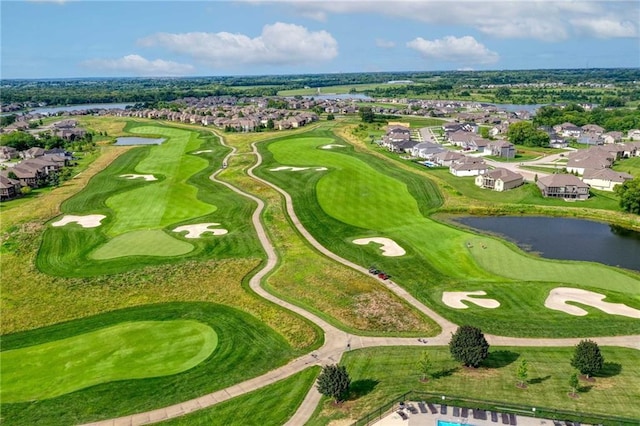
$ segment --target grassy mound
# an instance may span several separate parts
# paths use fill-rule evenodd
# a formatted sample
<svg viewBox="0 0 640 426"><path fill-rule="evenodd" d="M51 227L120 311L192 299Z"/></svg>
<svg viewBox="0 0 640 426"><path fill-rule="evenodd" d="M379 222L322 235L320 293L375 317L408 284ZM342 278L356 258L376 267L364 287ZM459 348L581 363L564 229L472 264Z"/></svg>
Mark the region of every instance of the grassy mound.
<svg viewBox="0 0 640 426"><path fill-rule="evenodd" d="M3 351L27 350L37 345L54 344L65 339L81 338L86 334L127 323L150 320L177 324L197 322L213 330L218 338L217 346L210 356L190 369L172 375L123 380L95 385L78 391L36 402L2 403L3 423L7 425L46 425L75 424L140 412L173 404L209 393L262 374L285 363L299 354L277 333L252 316L235 309L220 305L205 303L167 303L126 309L25 332L2 336ZM150 356L168 351L156 340L156 345ZM33 376L28 379L34 381L41 380L41 376Z"/></svg>
<svg viewBox="0 0 640 426"><path fill-rule="evenodd" d="M171 237L161 230L142 230L125 233L109 240L90 254L90 258L100 260L110 259L129 256L179 256L190 252L195 247L188 243Z"/></svg>
<svg viewBox="0 0 640 426"><path fill-rule="evenodd" d="M211 354L217 344L217 336L213 329L196 321L175 320L163 322L151 321L129 322L60 340L13 350L0 352L0 371L3 383L0 396L4 403L23 402L51 398L101 383L138 378L155 377L179 373L197 365Z"/></svg>

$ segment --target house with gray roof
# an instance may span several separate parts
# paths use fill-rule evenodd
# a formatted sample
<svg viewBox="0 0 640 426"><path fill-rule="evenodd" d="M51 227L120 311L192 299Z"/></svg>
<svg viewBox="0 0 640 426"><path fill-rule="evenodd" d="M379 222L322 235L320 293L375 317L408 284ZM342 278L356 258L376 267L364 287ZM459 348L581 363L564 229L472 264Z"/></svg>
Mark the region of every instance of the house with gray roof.
<svg viewBox="0 0 640 426"><path fill-rule="evenodd" d="M541 192L543 197L560 198L567 200L586 200L589 196L589 185L583 182L576 176L569 174L554 174L538 178L537 185Z"/></svg>
<svg viewBox="0 0 640 426"><path fill-rule="evenodd" d="M494 190L500 192L521 186L524 182L523 176L517 173L504 168L497 168L477 176L475 179L475 184L481 188Z"/></svg>
<svg viewBox="0 0 640 426"><path fill-rule="evenodd" d="M475 176L483 174L488 170L488 166L483 159L475 157L463 156L461 158L452 162L449 168L450 173L458 177L471 176Z"/></svg>
<svg viewBox="0 0 640 426"><path fill-rule="evenodd" d="M628 180L633 179L633 176L627 173L615 171L607 168L606 169L592 170L586 170L583 176L582 181L587 184L592 188L607 191L613 191L616 185L622 184Z"/></svg>

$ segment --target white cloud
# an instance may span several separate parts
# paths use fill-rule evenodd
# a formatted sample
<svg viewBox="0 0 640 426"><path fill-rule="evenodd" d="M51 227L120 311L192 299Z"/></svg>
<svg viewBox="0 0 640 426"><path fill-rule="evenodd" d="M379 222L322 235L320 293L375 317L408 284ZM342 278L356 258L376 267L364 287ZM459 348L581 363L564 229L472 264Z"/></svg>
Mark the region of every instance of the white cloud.
<svg viewBox="0 0 640 426"><path fill-rule="evenodd" d="M446 36L441 39L431 40L426 40L419 37L407 43L407 47L411 48L417 51L424 57L430 59L435 59L448 62L468 64L491 64L499 61L499 54L490 50L470 36L464 36L459 38L452 36Z"/></svg>
<svg viewBox="0 0 640 426"><path fill-rule="evenodd" d="M295 65L319 62L330 60L336 57L338 53L338 43L327 31L310 32L306 27L278 22L272 25L265 25L260 36L253 38L243 34L234 34L226 32L211 33L199 32L175 34L167 33L158 33L141 39L137 42L142 46L159 46L164 47L175 53L188 55L198 60L220 68L232 68L238 65Z"/></svg>
<svg viewBox="0 0 640 426"><path fill-rule="evenodd" d="M581 19L574 19L570 21L577 29L582 30L585 35L589 35L601 38L636 37L638 34L638 29L632 22L628 21L619 22L619 20L612 18L585 18Z"/></svg>
<svg viewBox="0 0 640 426"><path fill-rule="evenodd" d="M396 46L396 43L392 41L382 39L378 38L377 40L376 38L376 46L380 48L388 49L392 48Z"/></svg>
<svg viewBox="0 0 640 426"><path fill-rule="evenodd" d="M189 64L183 64L171 61L166 61L161 59L149 60L139 55L133 54L116 59L93 59L82 62L83 66L99 70L116 71L128 72L136 75L147 76L173 76L184 75L194 71L194 67Z"/></svg>
<svg viewBox="0 0 640 426"><path fill-rule="evenodd" d="M637 1L567 0L529 0L525 1L511 0L464 0L458 1L426 0L342 0L329 1L278 0L274 2L285 4L305 17L326 21L331 14L377 13L382 15L410 19L436 25L460 25L474 28L486 34L503 38L530 38L548 41L564 40L569 37L585 35L585 28L591 28L593 35L600 37L631 37L638 34L638 23L629 20L630 16L638 16L640 8ZM273 0L249 0L255 4L273 4ZM607 20L602 20L602 16L607 16Z"/></svg>

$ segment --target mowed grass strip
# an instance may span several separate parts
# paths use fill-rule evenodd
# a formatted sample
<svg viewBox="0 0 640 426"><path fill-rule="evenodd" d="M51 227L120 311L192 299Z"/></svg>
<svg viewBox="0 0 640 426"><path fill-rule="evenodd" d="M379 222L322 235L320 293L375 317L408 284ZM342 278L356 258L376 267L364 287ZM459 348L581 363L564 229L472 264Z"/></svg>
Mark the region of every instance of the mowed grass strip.
<svg viewBox="0 0 640 426"><path fill-rule="evenodd" d="M532 406L572 411L582 414L591 413L603 415L609 414L631 418L640 418L640 406L636 403L640 398L640 351L624 348L600 347L606 362L602 372L596 376L594 382L580 382L579 398L575 399L568 396L570 389L568 379L574 370L570 363L575 348L491 347L489 356L479 369L466 369L452 359L447 347L429 348L401 347L388 347L359 350L346 353L341 362L350 374L354 391L342 407L335 407L331 401L325 399L308 425L324 425L337 418L356 420L394 398L410 390L429 392ZM428 353L433 365L431 372L434 376L426 383L420 381L421 376L417 364L424 352ZM522 358L528 361L529 370L526 389L517 388L516 370Z"/></svg>
<svg viewBox="0 0 640 426"><path fill-rule="evenodd" d="M195 321L175 320L171 321L147 321L127 322L92 332L34 346L0 352L0 371L3 383L0 393L3 404L51 398L91 386L112 381L162 376L182 372L200 363L212 353L217 344L217 335L211 327Z"/></svg>
<svg viewBox="0 0 640 426"><path fill-rule="evenodd" d="M89 255L91 258L100 260L131 256L177 256L186 254L193 250L194 246L186 242L178 240L168 235L163 230L140 230L119 235L109 240Z"/></svg>
<svg viewBox="0 0 640 426"><path fill-rule="evenodd" d="M166 426L171 425L189 425L224 426L238 424L247 426L282 425L293 416L311 387L320 371L320 367L311 367L287 378L265 387L206 409L171 420L159 423Z"/></svg>

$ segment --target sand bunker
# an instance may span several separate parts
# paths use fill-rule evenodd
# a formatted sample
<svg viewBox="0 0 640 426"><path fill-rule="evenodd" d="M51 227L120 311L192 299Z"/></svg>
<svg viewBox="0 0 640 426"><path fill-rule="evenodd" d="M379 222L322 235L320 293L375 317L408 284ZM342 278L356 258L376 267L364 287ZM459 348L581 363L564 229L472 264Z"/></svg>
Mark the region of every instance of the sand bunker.
<svg viewBox="0 0 640 426"><path fill-rule="evenodd" d="M285 166L281 166L273 169L270 169L270 171L300 171L309 170L322 171L329 170L325 167L319 167L315 168L311 167L297 167Z"/></svg>
<svg viewBox="0 0 640 426"><path fill-rule="evenodd" d="M92 228L97 227L101 225L101 220L107 217L104 215L97 214L93 215L79 216L70 215L66 215L61 219L51 224L55 227L60 227L66 225L70 223L76 223L85 228Z"/></svg>
<svg viewBox="0 0 640 426"><path fill-rule="evenodd" d="M344 147L347 145L335 144L329 144L319 147L322 149L331 149L340 147Z"/></svg>
<svg viewBox="0 0 640 426"><path fill-rule="evenodd" d="M500 303L494 299L490 299L474 298L469 296L475 295L482 296L486 295L486 291L474 291L470 292L443 292L442 299L443 303L452 308L459 309L466 309L469 307L462 302L469 302L485 308L494 309L499 307Z"/></svg>
<svg viewBox="0 0 640 426"><path fill-rule="evenodd" d="M185 238L197 238L201 237L205 233L211 233L214 235L223 235L228 233L228 230L219 228L209 229L210 226L219 226L219 223L202 223L200 224L186 225L177 227L172 231L176 232L180 232L187 231Z"/></svg>
<svg viewBox="0 0 640 426"><path fill-rule="evenodd" d="M133 179L142 178L147 181L154 181L158 179L153 175L149 174L125 174L119 176L121 177L129 179Z"/></svg>
<svg viewBox="0 0 640 426"><path fill-rule="evenodd" d="M405 250L394 241L388 238L378 237L374 238L365 238L353 240L353 243L359 245L366 245L370 243L375 243L381 245L382 255L389 257L396 257L405 255Z"/></svg>
<svg viewBox="0 0 640 426"><path fill-rule="evenodd" d="M571 315L580 316L584 316L589 313L581 308L576 306L567 304L567 302L574 302L594 307L606 313L614 315L619 315L634 318L640 318L640 310L632 308L623 304L617 303L604 302L603 300L606 296L602 294L580 289L559 287L551 290L545 302L545 307L555 310L561 311Z"/></svg>
<svg viewBox="0 0 640 426"><path fill-rule="evenodd" d="M196 151L191 154L195 154L208 153L213 152L213 150L199 150L201 151Z"/></svg>

